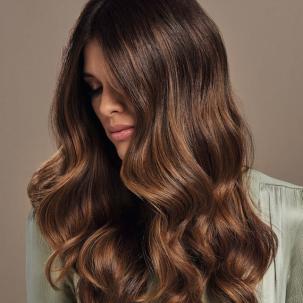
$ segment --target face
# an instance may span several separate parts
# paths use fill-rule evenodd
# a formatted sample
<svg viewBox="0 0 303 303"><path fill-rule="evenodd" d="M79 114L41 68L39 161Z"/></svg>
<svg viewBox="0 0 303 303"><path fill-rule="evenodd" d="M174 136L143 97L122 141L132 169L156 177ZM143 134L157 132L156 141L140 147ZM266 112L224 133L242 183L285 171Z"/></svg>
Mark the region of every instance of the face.
<svg viewBox="0 0 303 303"><path fill-rule="evenodd" d="M135 121L134 116L134 112L129 103L123 95L111 86L109 77L106 71L106 63L102 54L102 51L96 40L92 40L85 46L84 53L84 81L86 81L92 93L91 100L93 109L100 121L108 138L115 146L120 158L122 161L129 145L130 139L134 132Z"/></svg>

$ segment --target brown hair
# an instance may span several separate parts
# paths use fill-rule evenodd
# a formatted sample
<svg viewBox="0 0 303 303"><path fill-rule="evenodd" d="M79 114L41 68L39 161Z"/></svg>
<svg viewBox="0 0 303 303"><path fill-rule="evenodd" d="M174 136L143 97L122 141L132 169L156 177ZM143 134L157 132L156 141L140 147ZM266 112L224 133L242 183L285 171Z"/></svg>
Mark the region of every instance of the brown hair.
<svg viewBox="0 0 303 303"><path fill-rule="evenodd" d="M212 298L221 302L257 302L256 287L276 254L278 240L273 230L258 217L248 190L249 185L245 177L254 160L253 140L248 126L236 105L230 82L226 51L219 30L212 20L195 0L90 0L84 7L75 25L63 54L62 65L50 114L50 121L58 151L34 173L27 189L34 209L35 219L43 235L53 249L45 268L46 276L55 289L50 273L51 265L57 256L63 262L58 280L62 280L73 268L80 277L77 287L78 295L82 303L147 302L200 302L204 291ZM136 129L124 159L120 160L113 145L108 139L92 108L83 78L83 49L87 42L95 38L99 42L115 85L129 100L135 109Z"/></svg>

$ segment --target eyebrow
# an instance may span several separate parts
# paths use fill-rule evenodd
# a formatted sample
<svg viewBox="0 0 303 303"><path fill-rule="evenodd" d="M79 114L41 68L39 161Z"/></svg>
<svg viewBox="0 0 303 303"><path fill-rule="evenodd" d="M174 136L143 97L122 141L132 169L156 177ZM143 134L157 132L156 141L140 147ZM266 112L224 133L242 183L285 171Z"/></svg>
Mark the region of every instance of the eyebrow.
<svg viewBox="0 0 303 303"><path fill-rule="evenodd" d="M84 70L83 74L83 78L94 78L98 80L100 83L100 80L92 74L88 73L90 72L85 72ZM119 89L114 86L109 85L117 92L120 93ZM101 83L102 85L102 82Z"/></svg>
<svg viewBox="0 0 303 303"><path fill-rule="evenodd" d="M87 72L83 72L83 78L85 82L86 80L84 79L88 78L95 79L102 84L102 82L96 77L94 75Z"/></svg>
<svg viewBox="0 0 303 303"><path fill-rule="evenodd" d="M87 72L84 72L83 75L84 77L95 78L97 79L94 75Z"/></svg>

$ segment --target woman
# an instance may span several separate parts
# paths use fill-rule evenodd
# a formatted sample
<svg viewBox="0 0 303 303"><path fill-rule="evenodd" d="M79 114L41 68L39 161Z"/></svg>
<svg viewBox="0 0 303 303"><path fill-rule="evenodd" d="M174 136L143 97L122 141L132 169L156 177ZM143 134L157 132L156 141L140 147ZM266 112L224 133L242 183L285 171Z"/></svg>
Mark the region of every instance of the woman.
<svg viewBox="0 0 303 303"><path fill-rule="evenodd" d="M65 51L54 100L51 110L51 121L58 149L56 153L35 172L27 187L32 206L27 223L27 302L80 302L84 303L113 302L239 302L288 303L303 302L302 286L303 262L303 187L270 177L252 168L254 153L252 136L236 105L230 82L226 52L219 30L195 0L130 0L93 0L86 4L74 28Z"/></svg>

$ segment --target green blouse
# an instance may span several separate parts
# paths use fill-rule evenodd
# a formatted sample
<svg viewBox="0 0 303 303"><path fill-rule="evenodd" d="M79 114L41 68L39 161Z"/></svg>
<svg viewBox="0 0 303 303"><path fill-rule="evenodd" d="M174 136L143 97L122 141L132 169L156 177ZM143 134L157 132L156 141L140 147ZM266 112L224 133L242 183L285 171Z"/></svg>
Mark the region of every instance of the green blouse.
<svg viewBox="0 0 303 303"><path fill-rule="evenodd" d="M251 194L260 212L260 216L266 221L271 224L279 239L279 246L275 262L272 262L269 268L258 286L259 303L303 303L303 186L296 185L279 179L274 178L255 169L250 169L249 173ZM26 226L26 281L27 303L65 303L76 302L80 303L75 291L76 282L79 278L76 272L72 272L62 284L63 289L58 291L53 290L49 284L44 273L44 266L47 258L50 253L50 249L42 237L33 218L33 208L31 208L27 217ZM207 297L203 296L204 302L211 303Z"/></svg>

